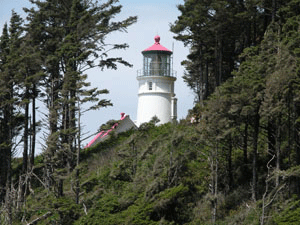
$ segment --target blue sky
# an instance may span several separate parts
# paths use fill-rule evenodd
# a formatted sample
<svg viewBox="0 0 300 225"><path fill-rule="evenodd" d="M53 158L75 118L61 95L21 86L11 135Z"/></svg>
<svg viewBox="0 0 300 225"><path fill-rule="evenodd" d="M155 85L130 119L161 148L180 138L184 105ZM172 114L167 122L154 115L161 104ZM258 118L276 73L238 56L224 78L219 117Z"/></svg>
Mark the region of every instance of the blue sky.
<svg viewBox="0 0 300 225"><path fill-rule="evenodd" d="M134 65L132 68L121 66L115 71L106 70L102 71L95 69L87 72L90 81L93 86L101 89L105 88L109 90L110 94L103 97L111 100L114 106L87 113L83 116L82 121L84 128L84 133L92 134L98 129L100 125L111 119L119 119L122 112L129 114L132 120L136 120L138 84L136 78L136 71L142 68L142 51L154 43L154 36L158 34L161 38L160 44L171 50L174 44L174 52L173 56L174 62L174 68L177 72L177 80L175 84L175 92L178 99L178 120L186 117L188 109L192 108L194 97L192 93L183 82L182 77L184 70L180 63L185 59L189 50L181 43L173 39L174 34L169 31L169 24L174 22L180 14L175 5L184 4L184 0L120 0L120 4L123 5L123 9L117 19L123 19L129 16L138 16L138 22L129 28L127 33L120 33L111 34L107 41L113 43L128 43L130 47L124 51L116 51L111 55L120 56ZM29 0L0 0L2 4L0 8L0 26L1 32L4 23L9 22L12 8L22 16L26 17L22 10L23 7L30 7Z"/></svg>

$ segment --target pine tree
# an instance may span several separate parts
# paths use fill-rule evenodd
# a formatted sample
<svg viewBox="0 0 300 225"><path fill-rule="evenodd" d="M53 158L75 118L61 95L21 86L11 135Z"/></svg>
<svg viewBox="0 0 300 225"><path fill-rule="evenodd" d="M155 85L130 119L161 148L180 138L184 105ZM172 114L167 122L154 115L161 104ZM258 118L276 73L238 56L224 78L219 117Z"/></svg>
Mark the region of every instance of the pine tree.
<svg viewBox="0 0 300 225"><path fill-rule="evenodd" d="M47 138L47 148L45 152L46 174L47 183L49 187L56 183L58 196L63 195L63 175L71 172L75 166L76 152L78 148L77 136L79 132L76 122L78 114L78 109L76 103L80 95L82 87L90 85L84 81L85 76L84 72L89 69L95 67L117 69L117 62L129 66L131 65L120 58L109 58L107 54L108 50L124 49L128 47L127 44L110 44L106 43L106 36L113 32L126 31L127 27L136 21L136 17L131 17L119 22L113 22L112 20L121 10L121 5L115 5L118 1L112 0L102 4L95 2L88 2L80 0L70 0L62 2L50 0L44 2L32 1L37 7L37 9L27 9L29 22L28 29L33 36L39 40L42 57L46 75L45 80L47 98L46 100L49 113L50 132ZM107 90L93 90L84 92L94 95L89 100L95 100L95 96L100 94L107 93ZM106 100L99 100L94 109L111 104ZM56 168L68 168L62 171L57 175L58 179L53 179L53 175Z"/></svg>
<svg viewBox="0 0 300 225"><path fill-rule="evenodd" d="M11 157L11 142L12 140L10 136L11 132L9 128L10 114L9 105L10 95L9 82L7 74L5 68L7 63L7 59L9 52L9 37L7 24L5 24L3 29L2 34L0 41L0 64L1 62L0 69L0 86L1 90L0 101L0 133L1 131L0 138L0 156L1 160L0 171L0 201L4 201L6 183L10 178L10 171L11 165L10 167Z"/></svg>
<svg viewBox="0 0 300 225"><path fill-rule="evenodd" d="M177 6L181 14L175 22L171 26L171 31L176 34L175 39L182 41L185 45L190 47L190 53L185 61L182 62L186 70L183 77L188 86L196 93L196 102L201 102L207 98L213 92L216 87L220 85L233 75L230 74L237 69L244 58L239 56L245 48L252 46L258 46L263 39L268 25L272 22L272 18L277 21L280 16L277 12L279 8L285 5L287 1L230 1L226 0L220 1L211 0L207 1L186 0L183 5Z"/></svg>
<svg viewBox="0 0 300 225"><path fill-rule="evenodd" d="M27 175L28 159L28 142L29 138L28 133L28 116L29 118L28 110L29 104L27 100L28 91L26 87L24 91L26 92L22 93L22 84L21 84L24 79L22 69L20 65L21 57L22 53L21 51L21 47L23 39L23 32L24 30L22 26L23 24L23 19L16 13L12 11L12 16L10 22L10 26L9 30L10 36L10 53L8 59L8 73L11 74L11 81L15 87L12 87L13 91L11 97L17 99L18 102L13 103L16 105L19 104L24 108L24 115L22 112L23 122L22 120L24 126L23 131L22 139L23 143L22 173L19 179L19 191L18 196L19 194L18 204L22 203L24 200L24 195L26 187L25 182L25 176ZM19 109L21 113L22 108L19 108Z"/></svg>
<svg viewBox="0 0 300 225"><path fill-rule="evenodd" d="M23 33L22 25L23 21L18 14L17 15L13 10L9 28L5 24L1 41L1 74L0 78L1 98L0 108L1 114L1 136L4 138L1 142L1 152L3 155L3 168L6 175L2 177L6 184L6 188L2 187L3 192L0 194L6 193L5 201L8 212L9 223L12 224L12 203L14 199L11 198L12 192L11 188L12 180L12 175L11 166L12 158L15 153L15 149L18 144L13 140L18 136L19 136L24 123L24 117L21 108L19 107L20 99L20 88L17 77L20 70L19 63L20 57L20 53L19 49L22 42L22 31ZM27 159L23 161L23 169L26 171ZM19 185L23 191L25 190L21 186L22 180ZM24 155L26 152L26 148L24 145ZM23 196L21 192L20 197ZM22 177L20 177L21 181Z"/></svg>

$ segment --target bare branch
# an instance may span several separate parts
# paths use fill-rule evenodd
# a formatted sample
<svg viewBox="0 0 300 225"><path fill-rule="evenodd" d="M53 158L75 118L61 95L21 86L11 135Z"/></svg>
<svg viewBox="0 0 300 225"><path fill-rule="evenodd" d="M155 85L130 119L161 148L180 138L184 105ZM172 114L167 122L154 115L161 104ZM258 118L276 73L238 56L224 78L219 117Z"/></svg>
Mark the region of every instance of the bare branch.
<svg viewBox="0 0 300 225"><path fill-rule="evenodd" d="M42 216L38 218L37 218L31 222L27 223L27 225L33 225L37 224L38 221L45 219L51 215L52 215L52 212L49 211Z"/></svg>

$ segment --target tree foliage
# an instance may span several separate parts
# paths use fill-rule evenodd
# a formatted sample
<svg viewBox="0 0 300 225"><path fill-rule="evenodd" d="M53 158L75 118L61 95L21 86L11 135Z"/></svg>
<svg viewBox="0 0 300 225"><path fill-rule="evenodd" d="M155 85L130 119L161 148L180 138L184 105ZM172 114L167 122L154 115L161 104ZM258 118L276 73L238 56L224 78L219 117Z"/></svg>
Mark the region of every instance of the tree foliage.
<svg viewBox="0 0 300 225"><path fill-rule="evenodd" d="M27 14L25 21L13 11L9 27L5 24L0 42L0 85L1 91L0 100L0 152L1 158L0 175L0 202L10 203L5 196L11 195L12 191L17 191L17 199L10 200L17 202L19 211L23 206L24 198L36 183L35 162L36 134L42 124L46 141L43 154L43 161L44 175L38 179L49 191L53 191L58 196L62 196L64 176L71 173L75 166L79 164L79 155L81 135L80 117L83 111L94 110L111 105L109 100L101 99L101 94L107 94L109 90L97 90L97 88L89 88L86 71L92 68L107 69L117 69L117 64L132 65L120 57L110 57L108 52L114 50L125 49L129 46L125 43L110 43L108 36L112 33L125 32L129 26L136 22L137 18L132 16L120 21L114 19L121 11L122 6L115 0L104 2L77 0L58 1L54 0L39 1L31 0L33 7L24 9ZM11 184L11 158L18 141L20 144L18 148L22 148L23 156L22 170L18 172L19 178L14 177L15 184ZM47 112L38 113L36 103L37 99L46 104ZM84 103L94 103L87 109L83 108ZM40 123L37 118L41 118L49 123ZM15 187L18 183L18 190L10 190L10 186Z"/></svg>
<svg viewBox="0 0 300 225"><path fill-rule="evenodd" d="M171 26L171 31L176 34L175 39L182 41L185 45L190 47L190 53L185 61L181 63L187 68L183 77L188 86L194 91L196 97L195 100L201 103L220 85L232 76L232 72L237 70L243 58L239 57L245 48L252 46L258 46L264 38L264 34L268 26L272 20L277 21L281 14L277 12L279 8L286 5L287 1L224 1L210 0L206 1L186 0L183 5L178 5L178 9L181 14L175 22Z"/></svg>
<svg viewBox="0 0 300 225"><path fill-rule="evenodd" d="M232 173L237 169L232 166L232 156L243 150L244 165L240 169L249 185L249 192L253 201L262 199L263 203L260 224L266 223L270 206L274 203L281 191L285 188L287 195L280 193L284 196L289 196L293 193L299 195L299 178L295 175L287 180L281 175L281 171L289 170L299 165L299 139L298 134L299 100L296 96L299 90L299 61L297 51L299 47L293 44L298 41L299 18L297 11L300 7L300 1L273 1L273 10L270 22L264 31L263 35L255 45L245 49L239 56L241 60L237 70L231 73L232 77L219 86L204 104L204 108L198 107L193 111L200 120L199 125L206 135L203 142L210 147L211 152L219 166L223 165L226 172L226 180L233 188L237 181L232 177ZM216 177L222 176L223 169L218 171L214 166L211 171L211 176ZM225 190L221 187L222 178L218 178L219 184L217 191ZM211 184L214 189L217 182L212 180ZM216 141L223 150L216 148ZM213 203L212 208L217 207Z"/></svg>

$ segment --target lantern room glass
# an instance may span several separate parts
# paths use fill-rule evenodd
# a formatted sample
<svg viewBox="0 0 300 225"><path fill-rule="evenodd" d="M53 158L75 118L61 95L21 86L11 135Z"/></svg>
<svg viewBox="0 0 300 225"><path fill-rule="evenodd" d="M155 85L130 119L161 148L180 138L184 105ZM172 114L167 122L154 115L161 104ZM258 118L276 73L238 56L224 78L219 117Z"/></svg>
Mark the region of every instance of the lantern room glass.
<svg viewBox="0 0 300 225"><path fill-rule="evenodd" d="M144 76L170 76L170 70L171 60L170 55L162 54L153 53L149 54L144 54L144 64L143 71Z"/></svg>

